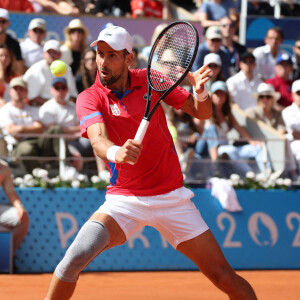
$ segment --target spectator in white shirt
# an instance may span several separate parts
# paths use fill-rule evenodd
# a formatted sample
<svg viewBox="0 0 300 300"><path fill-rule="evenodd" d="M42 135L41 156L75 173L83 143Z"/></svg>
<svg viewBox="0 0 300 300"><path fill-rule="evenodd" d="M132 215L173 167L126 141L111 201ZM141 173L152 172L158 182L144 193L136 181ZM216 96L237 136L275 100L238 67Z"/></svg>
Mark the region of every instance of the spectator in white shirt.
<svg viewBox="0 0 300 300"><path fill-rule="evenodd" d="M285 108L282 112L282 116L286 126L287 132L287 138L289 139L292 152L298 164L298 172L300 169L300 80L295 80L292 85L292 95L294 102L289 106Z"/></svg>
<svg viewBox="0 0 300 300"><path fill-rule="evenodd" d="M44 59L36 63L29 68L26 72L23 77L27 83L28 87L28 97L31 104L40 106L45 102L52 97L50 92L52 84L52 81L55 76L51 73L50 66L53 61L60 59L61 55L60 48L60 43L56 40L48 40L45 44L43 48L44 54ZM70 96L70 100L75 102L78 93L76 87L75 80L73 76L71 68L67 64L67 71L64 76L67 80Z"/></svg>
<svg viewBox="0 0 300 300"><path fill-rule="evenodd" d="M283 53L287 53L288 52L280 48L283 41L283 30L279 27L271 27L267 32L264 40L265 44L264 46L261 46L254 49L253 54L255 56L256 60L257 67L255 71L256 74L261 77L263 81L264 81L275 76L275 71L276 59L279 55Z"/></svg>
<svg viewBox="0 0 300 300"><path fill-rule="evenodd" d="M259 85L262 81L258 76L254 75L254 71L256 66L255 59L254 55L250 52L246 52L241 55L239 64L241 71L229 78L226 83L231 96L233 102L237 104L242 110L246 110L248 108L256 106L257 101L253 94L256 92Z"/></svg>
<svg viewBox="0 0 300 300"><path fill-rule="evenodd" d="M94 152L88 139L81 137L79 121L77 116L75 103L69 101L67 81L64 77L55 77L52 82L52 86L50 91L53 97L41 106L39 112L39 117L45 128L47 130L54 126L59 126L62 133L71 135L74 137L67 140L68 150L74 159L73 166L79 171L81 170L83 165L82 156L92 156Z"/></svg>
<svg viewBox="0 0 300 300"><path fill-rule="evenodd" d="M43 53L43 42L46 36L47 30L46 23L44 19L36 18L31 20L29 24L27 33L28 37L22 42L20 44L22 56L24 60L26 70L30 67L35 63L43 59L44 58Z"/></svg>

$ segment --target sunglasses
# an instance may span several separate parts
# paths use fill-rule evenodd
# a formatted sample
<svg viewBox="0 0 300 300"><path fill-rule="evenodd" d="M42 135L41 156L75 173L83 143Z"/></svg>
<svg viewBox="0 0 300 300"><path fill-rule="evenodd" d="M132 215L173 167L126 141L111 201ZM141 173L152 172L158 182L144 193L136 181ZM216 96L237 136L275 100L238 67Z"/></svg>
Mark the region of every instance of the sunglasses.
<svg viewBox="0 0 300 300"><path fill-rule="evenodd" d="M230 28L234 28L235 26L235 24L222 24L221 26L224 28L229 27Z"/></svg>
<svg viewBox="0 0 300 300"><path fill-rule="evenodd" d="M58 91L59 90L63 90L63 91L67 90L67 86L63 85L65 86L54 86L54 89Z"/></svg>
<svg viewBox="0 0 300 300"><path fill-rule="evenodd" d="M35 33L39 34L43 34L46 32L43 30L38 28L34 28L33 31Z"/></svg>
<svg viewBox="0 0 300 300"><path fill-rule="evenodd" d="M295 93L299 96L300 96L300 90Z"/></svg>
<svg viewBox="0 0 300 300"><path fill-rule="evenodd" d="M3 20L5 19L1 20L0 19L0 24L6 24L7 22L7 20Z"/></svg>
<svg viewBox="0 0 300 300"><path fill-rule="evenodd" d="M208 64L208 66L211 70L212 69L220 67L216 64Z"/></svg>
<svg viewBox="0 0 300 300"><path fill-rule="evenodd" d="M73 28L75 29L71 29L70 32L71 34L76 32L81 33L85 32L82 30L84 29L78 28Z"/></svg>
<svg viewBox="0 0 300 300"><path fill-rule="evenodd" d="M212 42L217 42L215 43L219 42L218 43L222 41L221 39L211 39Z"/></svg>
<svg viewBox="0 0 300 300"><path fill-rule="evenodd" d="M265 98L269 100L273 98L273 96L269 95L259 95L259 99L261 99Z"/></svg>

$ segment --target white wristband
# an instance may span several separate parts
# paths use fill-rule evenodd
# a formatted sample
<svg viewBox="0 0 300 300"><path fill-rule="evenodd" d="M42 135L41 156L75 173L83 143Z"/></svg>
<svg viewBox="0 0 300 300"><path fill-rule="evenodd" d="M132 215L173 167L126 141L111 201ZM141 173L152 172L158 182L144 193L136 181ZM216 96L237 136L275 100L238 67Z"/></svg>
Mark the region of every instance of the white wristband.
<svg viewBox="0 0 300 300"><path fill-rule="evenodd" d="M109 147L107 151L106 156L108 161L113 162L115 163L116 161L116 155L118 151L121 147L119 146L112 145L114 146Z"/></svg>
<svg viewBox="0 0 300 300"><path fill-rule="evenodd" d="M208 92L205 87L204 85L204 89L201 94L197 94L193 86L193 94L195 98L196 98L198 102L204 102L208 97Z"/></svg>

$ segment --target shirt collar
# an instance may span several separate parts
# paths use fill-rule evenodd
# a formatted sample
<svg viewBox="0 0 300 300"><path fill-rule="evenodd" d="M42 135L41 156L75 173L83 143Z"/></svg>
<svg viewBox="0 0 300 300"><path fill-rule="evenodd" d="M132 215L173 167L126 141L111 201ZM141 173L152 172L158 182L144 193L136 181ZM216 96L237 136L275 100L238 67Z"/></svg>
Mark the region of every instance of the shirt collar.
<svg viewBox="0 0 300 300"><path fill-rule="evenodd" d="M142 80L141 71L143 70L134 69L132 70L128 70L129 72L130 82L130 86L127 88L131 90L135 87L143 85L142 84ZM97 87L98 87L107 95L112 92L112 90L103 86L103 85L100 80L99 75L99 71L97 71L97 73L95 83Z"/></svg>

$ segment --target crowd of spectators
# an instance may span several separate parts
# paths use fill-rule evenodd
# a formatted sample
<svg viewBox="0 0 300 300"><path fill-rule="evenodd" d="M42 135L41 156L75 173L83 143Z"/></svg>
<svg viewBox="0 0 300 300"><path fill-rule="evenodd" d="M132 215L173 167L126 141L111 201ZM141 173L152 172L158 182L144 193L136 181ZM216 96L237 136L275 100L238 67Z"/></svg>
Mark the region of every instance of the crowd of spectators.
<svg viewBox="0 0 300 300"><path fill-rule="evenodd" d="M93 84L97 71L95 50L89 47L87 40L90 31L79 18L79 14L91 14L99 16L151 17L163 19L170 19L169 1L140 1L68 0L62 1L34 0L6 2L0 0L0 102L1 130L6 135L7 153L15 157L32 156L59 156L58 139L45 137L31 138L23 135L40 133L57 134L68 134L74 136L66 140L66 154L71 165L79 172L84 167L82 158L93 156L92 148L80 136L79 126L75 111L75 103L78 94ZM298 138L298 122L293 126L283 115L292 109L297 114L297 81L300 77L300 39L296 40L293 49L293 55L281 48L283 33L279 27L273 27L267 31L264 41L265 45L250 50L238 43L239 17L240 6L238 1L193 1L185 3L190 7L194 7L192 13L198 17L204 29L203 41L200 45L192 70L196 70L204 64L208 65L211 71L206 86L212 97L213 109L214 113L211 119L204 122L187 117L180 111L165 109L185 176L191 168L186 159L196 159L209 158L212 162L212 175L222 174L224 160L252 160L257 162L256 171L262 171L261 160L267 159L267 167L272 168L268 158L262 158L262 142L257 141L244 128L239 125L232 112L232 107L236 107L243 111L252 119L262 121L287 137L287 172L294 179L298 177L300 160L296 152L297 147L292 145ZM70 15L74 17L63 30L64 41L52 39L46 41L47 31L46 21L39 15L28 24L27 37L21 40L14 39L7 32L10 25L9 11L40 12L52 12L65 15ZM134 60L130 68L145 68L152 44L157 36L167 25L163 22L154 29L151 45L134 49ZM50 70L51 63L59 58L67 64L67 73L61 78L55 78ZM226 139L227 134L233 127L245 141L230 145ZM251 167L241 161L238 166L226 169L227 173L237 171L244 175ZM31 161L22 160L25 170L29 172L40 164L38 160ZM97 170L99 174L105 170L103 162L97 160ZM249 2L249 5L258 9L257 2Z"/></svg>

